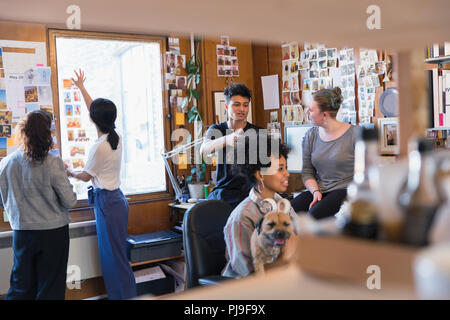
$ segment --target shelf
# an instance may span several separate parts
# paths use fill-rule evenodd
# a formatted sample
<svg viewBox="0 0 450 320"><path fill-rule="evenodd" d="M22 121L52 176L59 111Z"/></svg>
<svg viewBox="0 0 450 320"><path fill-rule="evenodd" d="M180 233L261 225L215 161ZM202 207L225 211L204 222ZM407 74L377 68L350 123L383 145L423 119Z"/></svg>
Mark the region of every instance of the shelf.
<svg viewBox="0 0 450 320"><path fill-rule="evenodd" d="M440 66L445 63L450 63L450 56L447 56L443 57L438 57L425 59L426 64L427 63L434 64L439 64L439 66Z"/></svg>
<svg viewBox="0 0 450 320"><path fill-rule="evenodd" d="M450 130L450 127L439 127L435 128L427 128L426 131L446 131Z"/></svg>
<svg viewBox="0 0 450 320"><path fill-rule="evenodd" d="M151 263L160 262L168 260L183 258L184 256L183 252L181 255L170 257L166 257L158 259L143 261L142 262L130 263L131 267L132 267L149 264Z"/></svg>

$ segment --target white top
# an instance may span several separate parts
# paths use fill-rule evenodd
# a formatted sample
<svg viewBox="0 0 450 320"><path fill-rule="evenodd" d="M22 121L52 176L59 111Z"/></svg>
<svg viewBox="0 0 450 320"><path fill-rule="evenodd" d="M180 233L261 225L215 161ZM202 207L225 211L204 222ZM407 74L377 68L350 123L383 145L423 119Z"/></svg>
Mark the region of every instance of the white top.
<svg viewBox="0 0 450 320"><path fill-rule="evenodd" d="M88 159L84 171L91 175L93 187L102 189L113 190L118 189L120 185L120 174L122 154L122 139L119 135L119 142L116 150L112 150L111 146L107 140L108 134L104 134L98 138L93 146L90 150Z"/></svg>

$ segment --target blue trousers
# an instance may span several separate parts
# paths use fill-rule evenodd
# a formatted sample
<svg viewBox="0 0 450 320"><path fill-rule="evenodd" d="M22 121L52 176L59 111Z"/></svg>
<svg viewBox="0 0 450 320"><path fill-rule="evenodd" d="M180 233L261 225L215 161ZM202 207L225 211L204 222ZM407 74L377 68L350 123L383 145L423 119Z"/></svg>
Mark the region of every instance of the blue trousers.
<svg viewBox="0 0 450 320"><path fill-rule="evenodd" d="M111 191L103 189L94 189L94 211L96 219L96 227L101 264L104 281L109 300L115 300L130 299L136 297L136 285L134 275L128 260L126 250L126 244L129 206L126 199L120 189Z"/></svg>
<svg viewBox="0 0 450 320"><path fill-rule="evenodd" d="M68 255L69 251L69 231L67 225L60 228L47 230L14 230L13 235L13 244L14 260L10 280L10 288L6 296L6 300L65 300L65 295Z"/></svg>

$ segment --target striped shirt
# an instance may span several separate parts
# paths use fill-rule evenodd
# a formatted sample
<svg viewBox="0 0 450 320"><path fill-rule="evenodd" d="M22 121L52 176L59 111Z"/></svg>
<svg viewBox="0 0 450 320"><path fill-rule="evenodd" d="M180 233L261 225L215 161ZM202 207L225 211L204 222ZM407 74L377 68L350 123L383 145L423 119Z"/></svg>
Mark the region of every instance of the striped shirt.
<svg viewBox="0 0 450 320"><path fill-rule="evenodd" d="M224 235L226 246L226 255L227 263L222 273L223 276L238 278L244 277L254 272L253 261L252 262L250 241L252 234L257 224L265 215L259 210L257 203L263 200L259 194L252 187L248 197L243 200L232 212L224 228ZM275 193L274 200L277 201L283 197ZM292 217L295 217L295 211L291 208L290 213Z"/></svg>

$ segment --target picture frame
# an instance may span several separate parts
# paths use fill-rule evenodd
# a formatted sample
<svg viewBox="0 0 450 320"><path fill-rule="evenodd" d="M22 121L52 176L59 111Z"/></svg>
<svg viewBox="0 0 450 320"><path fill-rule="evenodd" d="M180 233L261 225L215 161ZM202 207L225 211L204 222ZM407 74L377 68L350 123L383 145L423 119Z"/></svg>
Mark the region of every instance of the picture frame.
<svg viewBox="0 0 450 320"><path fill-rule="evenodd" d="M398 117L390 117L388 118L378 118L379 147L379 151L381 155L398 155L400 147L399 141L400 137L399 132L399 122Z"/></svg>
<svg viewBox="0 0 450 320"><path fill-rule="evenodd" d="M220 123L224 122L228 120L228 116L227 111L225 107L225 96L223 91L214 91L213 93L214 111L214 119L215 123ZM249 111L247 117L247 121L251 123L253 122L252 117L252 105L250 100L249 107Z"/></svg>

